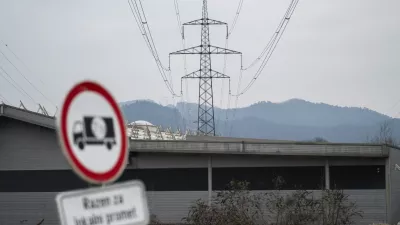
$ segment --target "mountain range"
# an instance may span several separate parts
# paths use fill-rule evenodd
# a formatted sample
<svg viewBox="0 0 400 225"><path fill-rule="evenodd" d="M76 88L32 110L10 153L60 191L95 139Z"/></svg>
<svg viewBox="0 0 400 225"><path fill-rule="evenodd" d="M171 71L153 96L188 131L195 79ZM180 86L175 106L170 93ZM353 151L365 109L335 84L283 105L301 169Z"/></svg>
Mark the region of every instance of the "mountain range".
<svg viewBox="0 0 400 225"><path fill-rule="evenodd" d="M366 108L350 107L343 107L335 106L323 103L314 103L299 99L291 99L280 103L264 102L259 102L246 107L233 109L225 109L215 108L215 122L217 135L233 137L254 138L303 141L312 140L317 137L322 138L330 142L364 143L368 141L372 138L379 135L382 124L387 123L391 131L392 138L400 137L400 119L394 119L388 116ZM156 103L150 100L136 100L120 103L121 108L127 122L132 122L138 120L145 120L150 122L155 125L160 125L164 127L170 127L174 130L178 129L185 130L196 130L197 126L197 104L193 103L180 102L175 106L171 105L165 106Z"/></svg>

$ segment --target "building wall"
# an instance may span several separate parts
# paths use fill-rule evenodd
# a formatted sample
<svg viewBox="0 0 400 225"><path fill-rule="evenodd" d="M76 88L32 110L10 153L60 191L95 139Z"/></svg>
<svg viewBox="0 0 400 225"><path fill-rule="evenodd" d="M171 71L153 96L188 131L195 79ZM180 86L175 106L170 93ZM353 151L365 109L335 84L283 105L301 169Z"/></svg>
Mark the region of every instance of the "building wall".
<svg viewBox="0 0 400 225"><path fill-rule="evenodd" d="M67 169L71 168L62 154L57 139L56 133L53 129L46 128L16 120L4 117L0 117L0 170L46 170Z"/></svg>
<svg viewBox="0 0 400 225"><path fill-rule="evenodd" d="M17 193L13 192L0 192L0 225L22 225L20 224L33 225L39 223L43 218L44 220L43 225L59 225L59 221L57 211L55 200L56 192L38 192L34 193L30 192L21 192ZM157 218L162 221L167 223L180 222L183 217L187 216L189 206L197 199L207 199L207 191L192 191L178 192L174 191L168 192L156 192L148 191L147 194L149 210L151 214L157 215Z"/></svg>
<svg viewBox="0 0 400 225"><path fill-rule="evenodd" d="M383 223L387 221L386 214L386 194L384 189L373 189L367 190L344 190L344 193L349 195L349 200L354 201L357 205L358 209L362 211L364 217L356 219L357 225L370 225L379 223Z"/></svg>
<svg viewBox="0 0 400 225"><path fill-rule="evenodd" d="M44 218L44 225L59 225L55 201L56 192L44 192L32 193L28 192L12 193L1 192L0 195L0 225L9 225L36 224ZM206 200L207 196L207 191L167 192L154 192L148 191L147 196L151 213L157 215L158 219L167 223L180 222L183 217L187 216L189 206L197 199L202 199ZM359 207L364 213L364 217L356 220L358 225L369 225L374 222L385 221L385 194L383 190L348 190L344 192L350 195L350 199L356 201ZM283 191L284 194L288 194L292 191ZM316 194L318 195L318 190Z"/></svg>
<svg viewBox="0 0 400 225"><path fill-rule="evenodd" d="M389 186L388 191L390 198L388 199L389 215L389 220L390 224L397 224L400 220L400 203L399 205L400 199L400 167L395 167L397 166L395 165L400 166L400 150L392 148L391 148L389 152L390 155L388 165L388 176L389 180L388 185Z"/></svg>
<svg viewBox="0 0 400 225"><path fill-rule="evenodd" d="M58 192L88 187L88 185L76 176L71 170L60 150L55 131L15 120L0 117L0 225L25 224L36 223L45 218L45 225L58 224L58 220L54 198ZM187 215L188 207L198 198L207 199L207 169L209 156L199 154L193 155L173 154L139 153L132 161L120 180L141 179L147 184L149 206L152 212L163 222L178 222ZM303 178L311 180L324 177L320 171L324 166L327 158L305 157L217 155L213 155L212 159L213 173L213 189L219 189L233 177L246 178L247 174L258 174L265 179L263 171L279 172L281 167L286 167L285 171L317 171L313 178L305 173ZM364 212L364 217L359 224L369 224L373 222L378 222L386 218L385 192L383 188L375 189L371 186L362 189L352 186L351 190L345 190ZM383 159L328 158L331 166L377 165L381 166L386 163ZM270 185L261 183L255 188L270 189ZM319 181L309 184L317 192ZM288 182L295 184L299 180L289 178ZM249 177L257 182L257 177ZM285 189L291 189L289 184Z"/></svg>

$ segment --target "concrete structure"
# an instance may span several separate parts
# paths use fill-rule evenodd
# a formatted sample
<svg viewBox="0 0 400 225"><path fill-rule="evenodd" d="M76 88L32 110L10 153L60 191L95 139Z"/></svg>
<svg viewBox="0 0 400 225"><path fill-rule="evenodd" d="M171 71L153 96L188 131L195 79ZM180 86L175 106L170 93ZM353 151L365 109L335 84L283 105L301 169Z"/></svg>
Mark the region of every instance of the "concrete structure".
<svg viewBox="0 0 400 225"><path fill-rule="evenodd" d="M163 129L161 126L156 126L147 121L139 120L128 124L126 129L128 137L132 140L182 140L186 139L186 133L184 134L182 133L178 130L174 132L172 132L170 128Z"/></svg>
<svg viewBox="0 0 400 225"><path fill-rule="evenodd" d="M275 175L282 175L287 182L283 187L285 193L300 187L317 192L323 188L340 188L350 195L364 213L364 217L356 224L369 224L386 221L392 224L400 222L400 165L400 150L394 147L382 145L348 144L326 144L233 139L218 138L211 140L197 139L192 136L190 140L178 141L163 141L135 140L130 142L130 163L120 180L141 179L146 185L151 212L164 222L179 222L182 217L186 216L190 205L199 198L206 200L217 190L221 190L232 178L249 180L253 191L269 191L274 188L271 181ZM5 105L0 105L0 225L35 224L44 219L43 225L59 224L55 205L54 196L59 192L88 187L89 185L79 179L72 171L62 154L58 144L54 118Z"/></svg>

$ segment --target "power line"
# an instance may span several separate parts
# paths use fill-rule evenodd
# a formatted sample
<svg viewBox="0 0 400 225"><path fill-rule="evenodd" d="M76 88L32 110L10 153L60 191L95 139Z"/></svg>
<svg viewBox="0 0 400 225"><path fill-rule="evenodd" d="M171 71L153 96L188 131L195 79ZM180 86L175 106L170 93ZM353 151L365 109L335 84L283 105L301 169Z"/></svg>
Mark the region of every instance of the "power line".
<svg viewBox="0 0 400 225"><path fill-rule="evenodd" d="M248 66L244 68L241 68L240 73L238 84L237 91L235 95L230 94L228 98L228 107L226 111L226 115L225 126L224 131L227 127L228 119L228 113L230 108L231 96L235 96L235 101L233 111L233 119L235 119L239 100L239 96L245 93L249 89L261 72L265 65L266 64L265 59L268 61L280 38L283 32L281 32L283 25L286 29L285 21L289 20L297 4L298 0L292 0L284 15L279 24L277 29L270 39L266 46L264 48L260 55ZM253 78L250 83L243 91L240 91L241 83L242 83L243 71L247 70L255 65L266 53L270 53L263 61L263 63L260 68L262 68L261 71L259 70ZM234 25L229 32L231 33L234 27L239 16L243 1L240 1L234 21ZM229 137L231 135L233 124L231 124L229 131ZM274 47L272 49L271 46L275 43Z"/></svg>
<svg viewBox="0 0 400 225"><path fill-rule="evenodd" d="M238 18L239 18L243 3L243 0L239 0L239 2L234 19L233 20L231 27L228 32L227 37L225 43L225 49L228 49L229 43L229 39L236 25ZM226 118L224 126L224 131L228 120L228 113L230 105L230 97L231 93L230 86L230 82L229 80L229 85L228 102L228 106L226 110ZM224 62L223 73L224 75L226 71L227 61L227 55L224 55ZM223 95L224 87L224 80L222 81L221 96ZM223 98L221 97L220 105L222 106L222 104ZM219 119L220 115L218 117L218 122L219 124Z"/></svg>
<svg viewBox="0 0 400 225"><path fill-rule="evenodd" d="M181 40L182 49L185 49L186 47L185 39L183 38L182 25L179 8L178 0L174 0L174 6L176 18L177 20L178 30L180 34ZM181 84L181 93L182 111L185 113L187 113L188 119L191 117L191 114L188 106L184 102L189 102L188 87L188 82L186 78L185 80L185 84L186 90L185 95L186 101L183 98L182 81ZM183 62L184 66L184 74L187 74L187 66L186 55L182 55ZM182 117L182 121L183 121L185 126L185 130L187 129L187 125L184 117ZM171 78L170 77L172 83L172 76Z"/></svg>
<svg viewBox="0 0 400 225"><path fill-rule="evenodd" d="M139 7L136 1L137 0L134 0L135 2L134 4L132 0L128 1L128 2L131 8L131 10L134 16L139 28L148 47L155 60L156 60L157 66L161 66L161 62L158 57L158 54L156 53L156 49L152 49L154 48L148 35L147 34L146 27L143 25L148 23L147 22L147 21L142 19L142 18Z"/></svg>
<svg viewBox="0 0 400 225"><path fill-rule="evenodd" d="M159 59L156 55L156 50L153 50L150 39L149 38L147 34L145 26L143 25L147 23L147 22L143 20L140 14L138 4L137 6L136 0L133 4L133 0L128 0L129 5L132 13L134 17L140 31L154 59L155 59L158 70L163 79L164 82L167 87L167 88L171 94L177 97L179 97L180 96L176 95L169 81L168 80L163 68Z"/></svg>
<svg viewBox="0 0 400 225"><path fill-rule="evenodd" d="M140 7L141 8L144 19L145 22L142 24L145 24L147 28L148 32L150 36L151 43L154 48L154 51L160 64L163 69L168 71L169 69L163 66L163 64L162 64L158 54L157 49L154 43L154 42L149 25L148 24L145 12L143 8L143 6L141 0L136 0L135 3L136 5L136 1L139 1Z"/></svg>
<svg viewBox="0 0 400 225"><path fill-rule="evenodd" d="M139 28L147 43L148 47L156 61L161 67L164 70L168 71L170 69L168 69L162 64L160 59L158 55L158 52L154 43L154 41L152 37L150 28L148 24L144 10L142 4L140 0L128 0L128 2L131 8L131 10L134 15L135 19L138 24ZM137 4L137 1L139 1L139 4ZM147 35L149 34L150 36Z"/></svg>
<svg viewBox="0 0 400 225"><path fill-rule="evenodd" d="M26 76L12 63L4 53L0 50L0 52L4 57L18 72L34 89L38 92L47 100L54 106L56 107L56 105L40 91Z"/></svg>
<svg viewBox="0 0 400 225"><path fill-rule="evenodd" d="M233 110L234 110L233 113L233 121L236 117L236 113L238 105L239 97L238 93L240 89L242 80L243 72L243 70L240 70L239 82L238 83L237 92L235 100L235 106ZM231 123L229 134L230 137L232 131L233 125L233 123Z"/></svg>
<svg viewBox="0 0 400 225"><path fill-rule="evenodd" d="M232 25L228 32L227 38L225 44L225 48L228 49L229 41L229 39L236 25L238 18L239 18L243 3L243 0L239 0L239 2L234 19L233 20ZM230 86L230 82L229 80L229 84L228 103L228 108L227 106L225 117L226 117L224 127L224 131L226 128L226 127L228 120L228 110L229 112L231 97L230 99L231 91ZM227 55L224 55L224 64L223 73L225 74L227 63ZM225 83L222 83L221 94L222 95L224 87L223 84ZM222 105L222 96L221 99L221 104L219 105Z"/></svg>
<svg viewBox="0 0 400 225"><path fill-rule="evenodd" d="M283 26L286 20L287 21L288 21L293 13L298 1L299 0L292 0L287 9L278 26L276 30L271 37L267 44L263 49L259 56L257 56L257 58L251 62L249 66L245 66L243 69L243 70L247 70L253 67L265 54L271 47L271 45L275 42L277 37Z"/></svg>
<svg viewBox="0 0 400 225"><path fill-rule="evenodd" d="M0 40L6 47L15 57L17 59L26 67L24 68L27 68L30 73L33 74L29 67L25 64L23 60L17 56L13 50L2 40L0 38ZM45 86L44 82L41 80L39 76L38 77L39 81Z"/></svg>
<svg viewBox="0 0 400 225"><path fill-rule="evenodd" d="M294 11L297 5L298 1L299 0L292 0L292 1L284 17L283 21L278 28L273 37L273 40L269 46L268 50L263 51L266 55L261 65L251 80L244 89L237 94L237 96L242 95L249 90L261 73L265 67L281 38Z"/></svg>
<svg viewBox="0 0 400 225"><path fill-rule="evenodd" d="M220 105L222 109L223 102L223 98L224 86L224 80L222 80L221 95ZM226 74L227 60L227 55L224 55L224 59L223 74ZM226 124L228 119L228 112L229 108L227 108L226 111L226 116L225 114L226 119L224 124L224 128L223 130L225 131ZM228 37L225 41L225 49L228 49L229 45L229 34ZM230 86L229 84L228 100L229 102L230 96ZM221 113L220 113L217 120L219 124L220 119ZM229 83L230 85L230 82ZM229 107L229 104L228 105Z"/></svg>
<svg viewBox="0 0 400 225"><path fill-rule="evenodd" d="M238 7L237 8L235 16L233 21L232 24L231 28L228 33L228 37L230 37L230 36L233 31L235 27L240 14L243 3L243 0L240 0L239 3Z"/></svg>
<svg viewBox="0 0 400 225"><path fill-rule="evenodd" d="M239 4L236 10L236 13L232 23L231 29L229 29L226 41L225 42L225 47L227 50L229 43L229 39L232 33L236 26L237 20L239 19L240 13L242 9L243 4L243 0L239 0ZM228 105L225 112L225 119L224 130L225 132L226 128L228 121L228 114L230 107L231 97L230 80L229 82L229 86L228 101ZM223 73L225 74L227 62L227 55L224 55L224 66ZM223 84L222 82L221 95L224 88ZM222 97L221 99L221 106L222 104ZM243 66L242 64L241 67Z"/></svg>
<svg viewBox="0 0 400 225"><path fill-rule="evenodd" d="M138 10L138 7L135 0L135 5L132 0L128 0L129 5L132 13L134 17L140 31L148 47L156 62L158 70L161 75L163 79L165 84L166 84L167 88L171 94L177 96L174 92L170 84L169 83L167 78L162 67L160 67L158 58L156 57L149 40L148 36L147 36L145 28L143 24L144 23L140 16L140 14Z"/></svg>
<svg viewBox="0 0 400 225"><path fill-rule="evenodd" d="M37 103L23 88L19 86L17 82L0 66L0 70L4 72L2 74L0 71L0 75L9 83L22 95L24 95L30 99L36 106L37 104ZM4 75L5 73L9 78L11 81L8 80ZM14 84L11 82L12 81L16 84Z"/></svg>

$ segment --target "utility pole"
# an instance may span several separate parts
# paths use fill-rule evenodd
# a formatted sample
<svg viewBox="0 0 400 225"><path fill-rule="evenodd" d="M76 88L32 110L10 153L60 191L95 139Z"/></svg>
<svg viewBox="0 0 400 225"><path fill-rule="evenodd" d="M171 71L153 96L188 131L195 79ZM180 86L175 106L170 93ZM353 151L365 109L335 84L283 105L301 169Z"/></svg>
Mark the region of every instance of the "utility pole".
<svg viewBox="0 0 400 225"><path fill-rule="evenodd" d="M182 37L184 40L184 26L189 25L201 25L201 44L198 46L188 48L171 53L169 55L192 54L200 54L200 69L184 76L180 79L199 79L199 88L198 111L198 132L200 135L215 136L214 106L213 103L213 88L212 83L213 79L220 78L229 79L229 76L213 70L211 65L211 54L241 54L243 53L231 50L210 45L209 30L209 25L226 25L227 34L226 38L228 38L228 27L227 23L211 19L208 18L207 4L207 0L203 0L202 14L202 18L182 24Z"/></svg>

